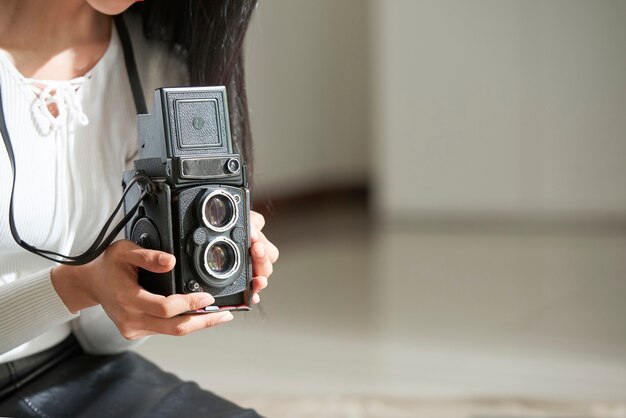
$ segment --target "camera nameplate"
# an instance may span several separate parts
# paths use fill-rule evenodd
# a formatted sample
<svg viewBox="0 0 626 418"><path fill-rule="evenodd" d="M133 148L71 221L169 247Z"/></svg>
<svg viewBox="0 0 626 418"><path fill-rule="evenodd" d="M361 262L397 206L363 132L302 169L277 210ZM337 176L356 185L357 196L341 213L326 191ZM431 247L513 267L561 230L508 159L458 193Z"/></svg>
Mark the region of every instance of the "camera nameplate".
<svg viewBox="0 0 626 418"><path fill-rule="evenodd" d="M218 157L214 157L188 158L180 159L180 177L183 179L216 179L232 177L240 175L240 171L232 172L227 170L227 163L234 158L231 156L220 156Z"/></svg>

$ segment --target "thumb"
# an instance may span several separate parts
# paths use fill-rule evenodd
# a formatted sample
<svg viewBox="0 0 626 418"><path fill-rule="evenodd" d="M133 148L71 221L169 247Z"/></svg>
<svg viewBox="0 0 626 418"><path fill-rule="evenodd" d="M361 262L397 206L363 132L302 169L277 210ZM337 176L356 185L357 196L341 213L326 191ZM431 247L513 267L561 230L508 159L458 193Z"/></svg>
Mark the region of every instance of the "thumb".
<svg viewBox="0 0 626 418"><path fill-rule="evenodd" d="M125 244L118 246L117 250L122 261L134 266L156 273L164 273L172 270L176 262L176 258L171 254L161 251L146 249L141 247L130 241L126 241Z"/></svg>

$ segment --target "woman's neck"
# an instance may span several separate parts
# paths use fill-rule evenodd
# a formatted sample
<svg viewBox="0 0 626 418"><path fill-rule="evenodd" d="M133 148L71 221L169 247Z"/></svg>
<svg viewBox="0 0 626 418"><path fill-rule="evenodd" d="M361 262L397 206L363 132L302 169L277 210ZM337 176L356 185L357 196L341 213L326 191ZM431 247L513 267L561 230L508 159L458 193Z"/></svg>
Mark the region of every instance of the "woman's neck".
<svg viewBox="0 0 626 418"><path fill-rule="evenodd" d="M83 75L92 68L105 52L109 44L111 28L111 18L96 11L84 0L3 0L4 13L0 16L0 49L9 55L17 69L26 77L38 79L59 80L70 79Z"/></svg>

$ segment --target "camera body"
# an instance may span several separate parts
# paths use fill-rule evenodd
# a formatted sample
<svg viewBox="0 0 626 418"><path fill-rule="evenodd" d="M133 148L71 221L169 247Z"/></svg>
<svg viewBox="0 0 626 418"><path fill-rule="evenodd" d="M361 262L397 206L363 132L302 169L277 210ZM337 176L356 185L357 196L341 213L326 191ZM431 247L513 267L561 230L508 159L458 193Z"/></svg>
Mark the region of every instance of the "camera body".
<svg viewBox="0 0 626 418"><path fill-rule="evenodd" d="M211 309L230 310L250 310L252 293L251 288L252 267L250 254L250 194L247 186L246 167L240 154L234 152L230 131L225 87L181 87L156 89L152 114L138 116L138 156L134 163L135 169L124 173L122 184L124 188L138 172L150 177L150 193L144 198L132 220L126 226L126 238L145 248L164 251L176 255L177 265L171 272L158 274L139 269L139 284L150 292L163 295L204 291L213 295L216 301ZM127 211L141 198L141 191L134 187L125 197L124 205Z"/></svg>

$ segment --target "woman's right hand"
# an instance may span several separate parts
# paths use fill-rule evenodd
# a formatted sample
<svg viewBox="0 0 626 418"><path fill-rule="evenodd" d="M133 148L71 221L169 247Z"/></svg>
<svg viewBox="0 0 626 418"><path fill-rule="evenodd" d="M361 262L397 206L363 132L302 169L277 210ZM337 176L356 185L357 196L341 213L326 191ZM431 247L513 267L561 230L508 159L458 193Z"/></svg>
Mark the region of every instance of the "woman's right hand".
<svg viewBox="0 0 626 418"><path fill-rule="evenodd" d="M214 298L208 293L174 294L166 297L148 292L139 285L137 279L138 267L156 273L169 272L174 266L176 261L173 255L159 251L144 249L127 240L122 240L114 243L96 260L81 266L57 266L52 270L51 277L54 288L70 311L74 313L88 307L100 304L125 338L131 340L152 334L185 335L194 331L218 325L233 320L231 312L223 312L193 315L179 315L185 312L202 308L214 304Z"/></svg>

